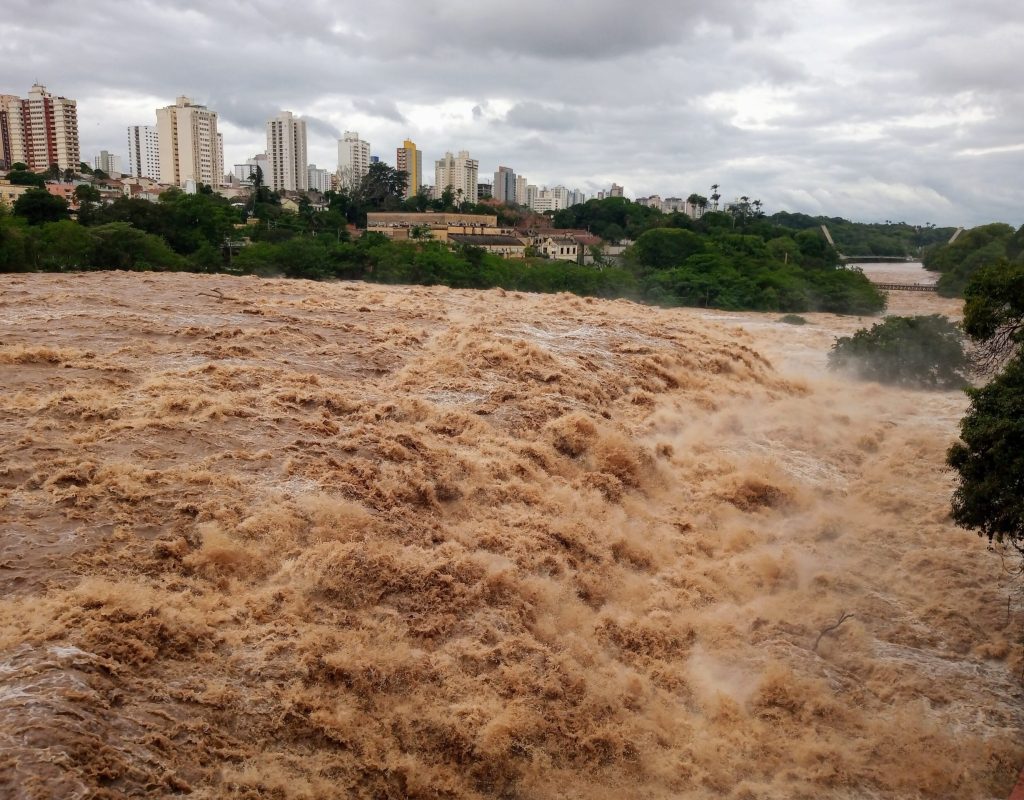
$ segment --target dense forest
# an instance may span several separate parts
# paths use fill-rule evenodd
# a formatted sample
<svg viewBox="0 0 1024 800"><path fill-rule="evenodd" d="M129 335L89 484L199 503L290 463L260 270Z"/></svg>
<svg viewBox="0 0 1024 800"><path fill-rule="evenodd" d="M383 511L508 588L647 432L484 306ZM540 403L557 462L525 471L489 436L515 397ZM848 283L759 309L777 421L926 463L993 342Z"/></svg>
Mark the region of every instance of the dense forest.
<svg viewBox="0 0 1024 800"><path fill-rule="evenodd" d="M587 266L543 259L505 260L474 247L452 247L438 241L393 242L372 233L352 240L349 226L363 221L371 209L448 210L496 213L504 225L538 222L522 209L463 203L449 193L432 201L422 192L410 200L402 200L403 175L380 164L356 192L327 194L327 207L318 209L303 198L296 214L283 209L278 195L258 183L251 202L236 205L204 188L194 195L171 189L156 202L122 197L104 205L91 185L79 185L77 219L71 220L65 201L38 187L27 191L16 203L13 214L0 212L0 271L66 271L100 269L173 270L426 284L548 292L563 291L603 297L626 297L649 303L792 312L814 310L861 314L882 310L884 298L859 271L840 268L837 253L815 228L794 229L757 214L707 213L698 221L681 214L666 215L620 197L590 202L555 214L548 224L590 228L607 240L636 239L619 260L608 258L600 247L593 248L594 264Z"/></svg>
<svg viewBox="0 0 1024 800"><path fill-rule="evenodd" d="M923 264L925 268L941 273L938 283L938 292L945 296L953 297L962 295L971 278L979 269L1002 261L1019 264L1024 262L1024 225L1015 232L1011 226L1001 223L992 223L965 231L952 242L933 247L924 254Z"/></svg>

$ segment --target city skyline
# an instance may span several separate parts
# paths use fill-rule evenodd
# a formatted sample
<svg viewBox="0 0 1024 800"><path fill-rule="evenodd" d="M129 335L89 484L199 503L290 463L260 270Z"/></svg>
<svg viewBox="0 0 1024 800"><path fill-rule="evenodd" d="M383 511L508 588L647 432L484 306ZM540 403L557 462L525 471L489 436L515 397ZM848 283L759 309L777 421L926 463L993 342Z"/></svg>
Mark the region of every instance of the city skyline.
<svg viewBox="0 0 1024 800"><path fill-rule="evenodd" d="M404 138L417 142L427 166L449 150L467 149L487 173L505 164L539 184L577 186L589 196L616 181L634 196L702 192L717 182L726 200L741 194L760 198L767 207L869 220L891 219L969 225L998 220L1020 225L1024 188L1009 179L1024 167L1024 146L1017 121L1024 110L1024 91L1015 79L1016 42L1024 29L1024 9L1007 1L925 4L918 0L755 3L651 0L623 14L619 3L570 1L551 8L525 0L512 16L457 2L423 5L385 0L372 17L355 13L354 3L305 2L284 8L265 2L210 8L179 5L93 3L68 7L13 0L6 8L5 90L22 92L38 78L56 93L78 99L82 155L122 150L126 126L150 123L152 112L182 93L218 111L229 165L263 150L265 121L288 109L308 122L310 162L333 165L336 142L344 130L357 130L389 164ZM105 33L113 20L127 32L113 49ZM72 30L59 49L49 45L53 30ZM403 18L401 31L374 23L376 18ZM32 54L47 52L45 70Z"/></svg>

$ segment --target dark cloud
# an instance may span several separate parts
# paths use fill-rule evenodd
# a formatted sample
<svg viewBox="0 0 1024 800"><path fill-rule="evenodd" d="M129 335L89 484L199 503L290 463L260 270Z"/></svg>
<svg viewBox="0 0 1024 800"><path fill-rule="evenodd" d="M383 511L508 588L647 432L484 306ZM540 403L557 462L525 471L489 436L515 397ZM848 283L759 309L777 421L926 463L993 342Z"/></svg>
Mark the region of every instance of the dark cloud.
<svg viewBox="0 0 1024 800"><path fill-rule="evenodd" d="M303 115L302 120L306 123L307 131L307 137L312 136L319 136L330 139L340 139L342 135L341 131L337 126L330 122L310 115Z"/></svg>
<svg viewBox="0 0 1024 800"><path fill-rule="evenodd" d="M357 98L353 100L353 107L357 110L371 116L403 123L407 122L406 118L400 113L395 103L392 101L384 99L375 99Z"/></svg>
<svg viewBox="0 0 1024 800"><path fill-rule="evenodd" d="M515 104L506 114L503 123L522 128L546 131L569 131L580 127L580 116L574 109L545 105L530 101Z"/></svg>

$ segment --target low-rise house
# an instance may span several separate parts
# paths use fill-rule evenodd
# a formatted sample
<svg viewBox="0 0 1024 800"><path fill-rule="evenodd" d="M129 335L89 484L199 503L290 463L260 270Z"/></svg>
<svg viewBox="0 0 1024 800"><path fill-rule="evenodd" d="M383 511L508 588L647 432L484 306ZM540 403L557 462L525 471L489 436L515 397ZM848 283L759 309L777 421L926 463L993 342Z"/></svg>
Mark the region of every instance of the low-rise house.
<svg viewBox="0 0 1024 800"><path fill-rule="evenodd" d="M7 179L0 179L0 205L4 205L8 208L12 208L17 200L27 191L34 187L21 185L13 184Z"/></svg>
<svg viewBox="0 0 1024 800"><path fill-rule="evenodd" d="M526 243L516 236L504 234L448 233L448 241L460 245L480 247L491 253L506 258L525 258Z"/></svg>
<svg viewBox="0 0 1024 800"><path fill-rule="evenodd" d="M579 262L578 243L573 238L561 236L557 237L547 236L534 241L534 245L539 253L550 259L566 261Z"/></svg>

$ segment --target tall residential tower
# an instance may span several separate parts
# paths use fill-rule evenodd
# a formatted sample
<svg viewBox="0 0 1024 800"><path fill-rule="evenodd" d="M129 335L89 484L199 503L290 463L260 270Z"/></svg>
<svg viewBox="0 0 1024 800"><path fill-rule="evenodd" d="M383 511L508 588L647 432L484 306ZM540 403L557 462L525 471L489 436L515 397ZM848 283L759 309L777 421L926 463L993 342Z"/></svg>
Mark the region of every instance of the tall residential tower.
<svg viewBox="0 0 1024 800"><path fill-rule="evenodd" d="M61 170L78 169L80 165L79 139L76 100L51 95L42 84L34 84L25 99L7 95L0 96L0 162L13 163L24 162L31 171L43 172L55 163Z"/></svg>
<svg viewBox="0 0 1024 800"><path fill-rule="evenodd" d="M446 152L444 158L435 162L435 181L434 192L435 198L440 198L445 189L450 187L455 195L456 202L478 202L478 161L470 158L468 151L460 151L457 156L453 156L451 152Z"/></svg>
<svg viewBox="0 0 1024 800"><path fill-rule="evenodd" d="M411 198L416 196L422 183L422 153L411 140L406 139L401 147L396 149L396 169L407 172L408 180L405 198Z"/></svg>
<svg viewBox="0 0 1024 800"><path fill-rule="evenodd" d="M159 140L156 126L144 125L128 126L128 174L134 177L145 178L160 182L161 178L160 165Z"/></svg>
<svg viewBox="0 0 1024 800"><path fill-rule="evenodd" d="M217 130L218 114L202 105L193 104L190 98L180 95L173 105L156 110L161 182L184 187L189 183L219 186L223 178L222 149L222 140Z"/></svg>
<svg viewBox="0 0 1024 800"><path fill-rule="evenodd" d="M303 120L296 118L291 112L285 111L266 123L267 149L270 171L265 178L267 186L274 190L307 191L309 187L308 174L306 124Z"/></svg>
<svg viewBox="0 0 1024 800"><path fill-rule="evenodd" d="M370 162L370 144L360 139L357 132L345 131L343 137L338 143L338 176L340 187L347 190L353 189L359 185L368 171Z"/></svg>

